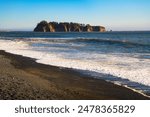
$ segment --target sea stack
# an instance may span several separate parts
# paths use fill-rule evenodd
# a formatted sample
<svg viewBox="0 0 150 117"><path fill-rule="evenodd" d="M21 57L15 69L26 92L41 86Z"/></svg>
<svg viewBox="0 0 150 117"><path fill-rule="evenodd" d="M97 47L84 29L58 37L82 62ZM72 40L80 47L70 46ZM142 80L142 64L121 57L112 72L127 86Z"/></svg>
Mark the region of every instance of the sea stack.
<svg viewBox="0 0 150 117"><path fill-rule="evenodd" d="M71 23L73 22L59 22L61 23L55 22L49 22L49 23L46 21L40 21L42 22L38 23L34 30L34 32L104 32L106 31L105 27L101 26L92 26L89 24Z"/></svg>

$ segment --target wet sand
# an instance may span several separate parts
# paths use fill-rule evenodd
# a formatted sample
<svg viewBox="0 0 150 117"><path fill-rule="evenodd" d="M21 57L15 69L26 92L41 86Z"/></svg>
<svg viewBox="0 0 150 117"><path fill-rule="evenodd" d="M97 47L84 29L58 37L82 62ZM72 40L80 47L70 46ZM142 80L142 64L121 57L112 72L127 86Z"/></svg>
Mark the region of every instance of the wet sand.
<svg viewBox="0 0 150 117"><path fill-rule="evenodd" d="M107 82L103 80L96 79L83 75L72 69L67 69L36 63L34 59L29 58L4 52L4 51L0 50L0 99L5 100L10 100L14 99L23 100L49 100L53 99L54 100L61 99L65 100L70 99L76 100L81 99L108 100L112 99L121 100L141 100L150 99L150 98L145 97L142 95L127 88L113 84L114 83Z"/></svg>

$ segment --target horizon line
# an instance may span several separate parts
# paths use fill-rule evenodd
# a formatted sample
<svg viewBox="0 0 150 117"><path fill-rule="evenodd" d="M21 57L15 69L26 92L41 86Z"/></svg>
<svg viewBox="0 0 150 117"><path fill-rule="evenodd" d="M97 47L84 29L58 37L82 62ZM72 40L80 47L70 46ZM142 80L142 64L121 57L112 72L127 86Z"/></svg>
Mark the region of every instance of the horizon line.
<svg viewBox="0 0 150 117"><path fill-rule="evenodd" d="M23 31L28 32L34 32L34 28L33 30L27 29L28 30L24 29L17 29L19 30L15 29L0 29L0 32L25 32ZM148 30L106 30L106 32L119 32L126 31L124 32L130 31L130 32L143 31L150 31L150 29ZM47 33L49 33L48 31ZM50 33L51 33L51 32L50 31ZM81 31L81 33L82 33L82 32ZM89 33L90 33L90 32L89 31Z"/></svg>

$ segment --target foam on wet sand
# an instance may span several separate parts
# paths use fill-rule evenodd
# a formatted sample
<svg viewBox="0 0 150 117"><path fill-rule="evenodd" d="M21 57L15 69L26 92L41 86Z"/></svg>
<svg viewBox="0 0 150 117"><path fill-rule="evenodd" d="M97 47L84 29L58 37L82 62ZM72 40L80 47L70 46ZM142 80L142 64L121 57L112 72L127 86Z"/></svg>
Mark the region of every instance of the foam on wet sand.
<svg viewBox="0 0 150 117"><path fill-rule="evenodd" d="M61 69L58 67L54 67L47 65L40 64L35 62L33 59L16 55L10 54L3 51L0 51L0 65L1 63L0 72L0 99L150 99L146 97L129 89L119 86L113 84L105 81L103 80L93 79L95 78L85 76L71 69Z"/></svg>
<svg viewBox="0 0 150 117"><path fill-rule="evenodd" d="M36 62L44 64L56 66L60 67L71 68L82 70L92 71L91 72L91 76L92 75L95 77L99 78L99 73L108 74L124 79L127 79L133 82L138 82L136 83L142 84L148 86L150 86L150 77L149 79L150 71L150 64L149 59L141 60L143 59L140 60L135 57L122 56L118 56L109 54L110 55L102 54L96 55L94 55L99 57L97 58L102 58L98 61L88 60L72 59L68 59L61 55L48 52L43 52L34 50L32 46L30 46L31 42L35 40L27 41L23 41L17 40L13 41L9 40L0 40L0 49L10 53L21 55L32 58L36 59ZM143 87L145 88L141 87L141 89L138 86L138 90L145 90L146 92L147 88ZM123 81L118 83L125 84L127 85L126 82L122 82L125 81L125 80L121 80ZM97 73L97 76L96 74L92 74L92 72ZM117 83L119 82L116 81L113 83Z"/></svg>

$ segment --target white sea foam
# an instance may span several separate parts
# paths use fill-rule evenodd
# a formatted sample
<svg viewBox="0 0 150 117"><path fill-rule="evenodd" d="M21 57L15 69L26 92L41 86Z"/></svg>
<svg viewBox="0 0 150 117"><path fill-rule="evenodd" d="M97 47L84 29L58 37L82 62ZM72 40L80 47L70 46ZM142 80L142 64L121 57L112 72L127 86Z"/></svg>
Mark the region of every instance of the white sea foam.
<svg viewBox="0 0 150 117"><path fill-rule="evenodd" d="M77 69L93 71L94 72L108 74L115 76L120 77L123 79L128 79L131 81L139 83L145 85L150 86L150 60L148 59L141 59L134 57L123 56L115 54L116 55L110 54L96 54L90 55L89 53L89 56L93 56L96 58L100 58L97 60L91 59L87 60L77 59L68 59L63 56L65 55L59 54L57 52L57 54L45 52L37 51L32 48L34 47L31 47L29 42L20 41L0 40L0 50L4 50L8 52L33 58L37 59L37 62L40 63L51 65Z"/></svg>

